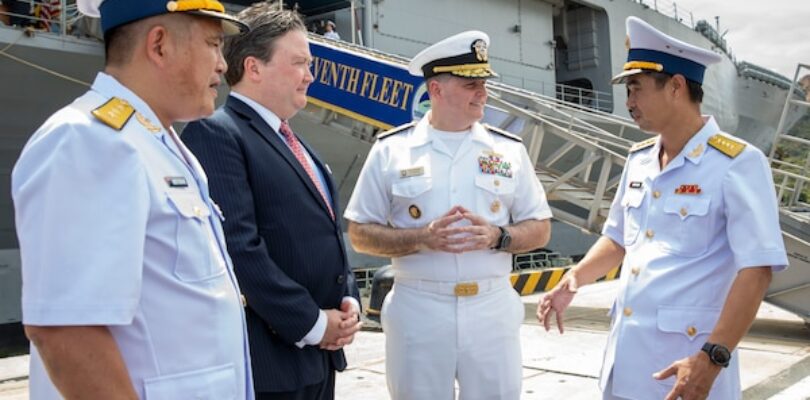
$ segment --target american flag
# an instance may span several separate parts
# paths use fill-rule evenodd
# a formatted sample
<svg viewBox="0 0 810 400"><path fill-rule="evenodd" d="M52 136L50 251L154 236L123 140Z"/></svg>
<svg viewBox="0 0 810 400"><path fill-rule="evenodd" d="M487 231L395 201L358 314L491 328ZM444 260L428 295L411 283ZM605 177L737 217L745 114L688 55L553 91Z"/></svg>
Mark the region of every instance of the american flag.
<svg viewBox="0 0 810 400"><path fill-rule="evenodd" d="M38 5L39 9L38 17L41 19L42 26L45 30L50 31L53 24L58 24L59 17L61 12L60 0L42 0L40 4Z"/></svg>

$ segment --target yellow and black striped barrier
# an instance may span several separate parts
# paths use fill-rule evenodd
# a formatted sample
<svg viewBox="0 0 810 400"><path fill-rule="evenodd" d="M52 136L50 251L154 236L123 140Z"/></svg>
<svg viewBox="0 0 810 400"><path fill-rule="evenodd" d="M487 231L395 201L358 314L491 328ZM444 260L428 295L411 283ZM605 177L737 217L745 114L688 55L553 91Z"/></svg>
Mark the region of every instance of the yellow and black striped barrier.
<svg viewBox="0 0 810 400"><path fill-rule="evenodd" d="M570 267L556 267L545 269L511 273L510 280L513 287L520 295L530 295L537 292L542 292L550 290L558 283ZM618 278L621 267L616 267L605 276L596 281L612 280Z"/></svg>

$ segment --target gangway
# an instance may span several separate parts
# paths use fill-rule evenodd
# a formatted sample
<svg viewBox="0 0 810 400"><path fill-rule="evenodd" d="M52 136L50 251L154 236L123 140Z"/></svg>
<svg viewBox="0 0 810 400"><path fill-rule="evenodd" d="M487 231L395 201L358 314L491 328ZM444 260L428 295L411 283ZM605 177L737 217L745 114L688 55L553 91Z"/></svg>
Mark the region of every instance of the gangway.
<svg viewBox="0 0 810 400"><path fill-rule="evenodd" d="M775 275L766 297L766 301L800 315L810 327L810 194L810 140L789 132L785 124L790 107L810 108L810 102L806 99L799 100L789 94L786 99L769 157L776 187L777 197L780 203L780 221L791 268ZM810 65L799 63L788 94L793 93L797 88L797 83L803 74L810 74ZM796 154L803 155L804 159L790 159L787 155L791 149Z"/></svg>

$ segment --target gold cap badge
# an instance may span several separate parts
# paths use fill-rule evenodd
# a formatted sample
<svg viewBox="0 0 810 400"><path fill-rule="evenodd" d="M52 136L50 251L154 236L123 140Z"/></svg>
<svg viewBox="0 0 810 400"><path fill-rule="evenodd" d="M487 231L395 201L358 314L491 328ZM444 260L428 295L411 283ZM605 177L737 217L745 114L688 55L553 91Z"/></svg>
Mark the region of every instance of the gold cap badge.
<svg viewBox="0 0 810 400"><path fill-rule="evenodd" d="M488 62L488 54L487 45L485 41L481 39L478 39L473 42L471 46L471 50L475 53L476 59L481 62Z"/></svg>

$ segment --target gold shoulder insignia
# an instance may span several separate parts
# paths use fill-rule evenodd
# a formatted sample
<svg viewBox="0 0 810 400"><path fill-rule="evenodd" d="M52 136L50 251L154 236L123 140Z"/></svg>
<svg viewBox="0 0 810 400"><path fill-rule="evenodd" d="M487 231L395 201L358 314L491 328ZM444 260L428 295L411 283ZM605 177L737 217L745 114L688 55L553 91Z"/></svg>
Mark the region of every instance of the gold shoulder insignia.
<svg viewBox="0 0 810 400"><path fill-rule="evenodd" d="M393 128L387 131L381 133L377 135L377 140L381 140L399 133L403 132L409 128L415 126L417 122L413 121L414 122L407 123Z"/></svg>
<svg viewBox="0 0 810 400"><path fill-rule="evenodd" d="M101 106L92 111L93 115L102 122L114 129L120 131L127 123L135 112L134 108L126 101L116 97L114 97Z"/></svg>
<svg viewBox="0 0 810 400"><path fill-rule="evenodd" d="M636 143L629 148L629 153L632 153L646 148L651 146L655 144L658 138L657 136L650 138L640 142Z"/></svg>
<svg viewBox="0 0 810 400"><path fill-rule="evenodd" d="M739 141L732 137L720 134L716 134L708 140L708 144L727 156L731 158L734 158L742 152L746 146L746 144Z"/></svg>
<svg viewBox="0 0 810 400"><path fill-rule="evenodd" d="M483 124L484 127L490 132L507 138L519 142L523 142L522 138L505 130L498 128L488 124Z"/></svg>

